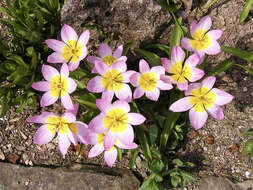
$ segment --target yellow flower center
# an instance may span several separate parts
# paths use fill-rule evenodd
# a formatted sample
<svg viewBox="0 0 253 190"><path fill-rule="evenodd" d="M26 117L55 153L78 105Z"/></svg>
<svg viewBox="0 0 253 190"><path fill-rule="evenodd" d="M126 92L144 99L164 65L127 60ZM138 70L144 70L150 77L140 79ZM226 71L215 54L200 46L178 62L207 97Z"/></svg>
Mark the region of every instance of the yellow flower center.
<svg viewBox="0 0 253 190"><path fill-rule="evenodd" d="M98 134L97 139L97 143L101 145L100 146L104 147L104 140L105 134L101 133L103 134ZM108 151L110 151L116 147L112 146ZM116 140L115 144L117 144L117 141L119 140Z"/></svg>
<svg viewBox="0 0 253 190"><path fill-rule="evenodd" d="M67 41L65 46L63 47L62 52L62 57L65 61L73 63L71 62L77 62L82 53L82 47L81 43L76 41L77 40L71 40Z"/></svg>
<svg viewBox="0 0 253 190"><path fill-rule="evenodd" d="M191 76L191 71L189 66L188 65L184 65L183 67L183 62L182 61L174 63L171 69L170 73L171 73L174 75L170 76L172 80L179 83L182 83L186 82L186 78L187 79L189 80Z"/></svg>
<svg viewBox="0 0 253 190"><path fill-rule="evenodd" d="M141 74L141 75L138 80L138 83L141 89L145 91L150 91L154 89L156 87L157 83L157 79L156 75L152 72L148 73Z"/></svg>
<svg viewBox="0 0 253 190"><path fill-rule="evenodd" d="M113 63L117 61L117 59L110 55L106 56L101 60L109 66Z"/></svg>
<svg viewBox="0 0 253 190"><path fill-rule="evenodd" d="M193 40L190 40L190 44L197 50L201 50L206 49L210 46L211 42L210 38L208 34L206 34L206 31L202 29L197 29L199 30L196 30L192 37L193 37Z"/></svg>
<svg viewBox="0 0 253 190"><path fill-rule="evenodd" d="M51 116L47 119L46 123L48 123L47 128L50 132L54 134L55 134L57 130L59 134L64 134L68 133L69 129L69 127L68 120L66 118L62 117Z"/></svg>
<svg viewBox="0 0 253 190"><path fill-rule="evenodd" d="M73 132L71 133L77 134L77 130L76 125L75 123L70 123L69 125L69 129Z"/></svg>
<svg viewBox="0 0 253 190"><path fill-rule="evenodd" d="M62 97L63 96L67 93L68 87L68 83L66 77L58 75L57 75L53 77L52 77L50 81L50 94L55 97L58 98L60 96Z"/></svg>
<svg viewBox="0 0 253 190"><path fill-rule="evenodd" d="M122 89L123 87L123 75L117 70L109 70L111 71L107 71L102 78L102 83L103 87L107 89L108 90L118 91Z"/></svg>
<svg viewBox="0 0 253 190"><path fill-rule="evenodd" d="M113 132L124 132L122 131L126 130L128 123L128 116L125 111L119 108L114 108L107 112L106 117L104 119L104 124L106 128Z"/></svg>
<svg viewBox="0 0 253 190"><path fill-rule="evenodd" d="M200 88L193 90L191 93L192 96L190 97L189 101L192 106L194 106L193 109L197 112L204 112L206 108L207 109L213 106L214 102L215 102L216 98L215 94L206 87L200 87Z"/></svg>

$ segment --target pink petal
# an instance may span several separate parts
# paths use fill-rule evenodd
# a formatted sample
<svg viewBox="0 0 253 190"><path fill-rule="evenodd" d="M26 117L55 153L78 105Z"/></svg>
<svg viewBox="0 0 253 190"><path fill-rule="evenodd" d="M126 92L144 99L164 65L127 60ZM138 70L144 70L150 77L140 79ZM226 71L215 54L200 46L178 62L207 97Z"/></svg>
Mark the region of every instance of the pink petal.
<svg viewBox="0 0 253 190"><path fill-rule="evenodd" d="M179 90L184 91L188 89L188 82L187 81L183 83L177 83L177 86Z"/></svg>
<svg viewBox="0 0 253 190"><path fill-rule="evenodd" d="M139 86L138 85L138 80L140 76L140 74L136 72L137 73L132 74L130 78L130 83L135 87Z"/></svg>
<svg viewBox="0 0 253 190"><path fill-rule="evenodd" d="M88 156L88 158L92 158L97 156L101 154L104 150L103 146L99 145L101 144L97 144L93 146L90 150Z"/></svg>
<svg viewBox="0 0 253 190"><path fill-rule="evenodd" d="M73 40L77 40L78 38L78 37L74 29L70 26L66 24L65 23L61 30L61 39L66 43L68 42L66 41Z"/></svg>
<svg viewBox="0 0 253 190"><path fill-rule="evenodd" d="M193 37L194 32L193 34L193 31L195 31L197 26L197 22L194 20L193 20L190 25L190 32Z"/></svg>
<svg viewBox="0 0 253 190"><path fill-rule="evenodd" d="M71 99L70 95L67 93L63 96L61 96L61 102L63 106L67 109L74 109L74 106Z"/></svg>
<svg viewBox="0 0 253 190"><path fill-rule="evenodd" d="M69 139L67 134L58 134L58 148L63 156L64 158L66 154L69 147L71 143Z"/></svg>
<svg viewBox="0 0 253 190"><path fill-rule="evenodd" d="M223 32L222 30L212 30L208 32L207 31L207 35L209 35L212 40L217 40L222 36Z"/></svg>
<svg viewBox="0 0 253 190"><path fill-rule="evenodd" d="M122 56L120 57L116 60L126 62L127 61L127 57L126 56Z"/></svg>
<svg viewBox="0 0 253 190"><path fill-rule="evenodd" d="M83 137L88 144L94 145L98 144L97 139L99 138L97 138L99 134L97 133L95 133L88 129L87 131L87 135L86 133ZM105 147L101 146L103 149L104 151L104 148Z"/></svg>
<svg viewBox="0 0 253 190"><path fill-rule="evenodd" d="M172 65L170 60L166 58L161 58L161 62L163 67L164 67L165 71L170 72L170 69Z"/></svg>
<svg viewBox="0 0 253 190"><path fill-rule="evenodd" d="M145 122L146 118L142 115L138 113L128 113L128 120L129 124L134 125L139 125Z"/></svg>
<svg viewBox="0 0 253 190"><path fill-rule="evenodd" d="M215 55L221 52L221 48L218 42L214 40L212 40L210 46L209 45L208 49L204 50L205 53L209 55Z"/></svg>
<svg viewBox="0 0 253 190"><path fill-rule="evenodd" d="M112 104L112 110L114 108L118 108L123 109L127 114L130 110L130 107L128 103L126 101L118 100L116 101Z"/></svg>
<svg viewBox="0 0 253 190"><path fill-rule="evenodd" d="M193 54L187 58L186 62L185 60L185 65L189 65L190 67L194 67L198 65L200 60L200 58L198 54L196 53Z"/></svg>
<svg viewBox="0 0 253 190"><path fill-rule="evenodd" d="M201 79L204 75L205 74L204 71L195 67L192 67L191 70L191 77L189 78L187 78L190 82L194 82Z"/></svg>
<svg viewBox="0 0 253 190"><path fill-rule="evenodd" d="M102 43L99 48L99 56L103 58L104 57L108 55L112 55L112 51L110 47L106 44Z"/></svg>
<svg viewBox="0 0 253 190"><path fill-rule="evenodd" d="M49 130L48 130L47 126L48 128L48 124L44 124L46 125L42 125L41 128L40 126L34 135L33 138L33 143L36 144L41 145L49 143L54 137L55 135L55 133L53 133Z"/></svg>
<svg viewBox="0 0 253 190"><path fill-rule="evenodd" d="M171 57L171 62L175 63L176 62L184 61L185 55L185 54L181 47L179 46L175 46L172 48Z"/></svg>
<svg viewBox="0 0 253 190"><path fill-rule="evenodd" d="M123 73L122 74L124 79L123 80L124 83L129 83L130 81L131 76L136 73L136 71L130 70L127 71Z"/></svg>
<svg viewBox="0 0 253 190"><path fill-rule="evenodd" d="M47 81L40 81L32 84L32 88L39 91L49 91L50 89L50 83Z"/></svg>
<svg viewBox="0 0 253 190"><path fill-rule="evenodd" d="M78 42L80 42L84 47L88 42L90 34L89 30L85 30L80 36L78 40Z"/></svg>
<svg viewBox="0 0 253 190"><path fill-rule="evenodd" d="M102 61L101 58L94 56L88 56L87 59L89 62L95 64L95 61Z"/></svg>
<svg viewBox="0 0 253 190"><path fill-rule="evenodd" d="M105 90L102 94L102 97L106 97L107 100L112 100L114 96L114 91Z"/></svg>
<svg viewBox="0 0 253 190"><path fill-rule="evenodd" d="M69 70L67 64L65 63L63 63L61 67L60 74L61 76L65 76L67 79L69 75Z"/></svg>
<svg viewBox="0 0 253 190"><path fill-rule="evenodd" d="M123 50L123 45L119 45L121 46L117 46L119 47L114 51L113 56L114 57L117 59L121 57Z"/></svg>
<svg viewBox="0 0 253 190"><path fill-rule="evenodd" d="M44 78L48 81L50 81L51 78L57 75L59 75L59 73L54 67L47 65L43 64L42 67L42 73Z"/></svg>
<svg viewBox="0 0 253 190"><path fill-rule="evenodd" d="M156 75L159 80L160 76L160 75L165 74L165 70L164 67L160 66L155 66L151 68L150 72L152 72Z"/></svg>
<svg viewBox="0 0 253 190"><path fill-rule="evenodd" d="M76 116L70 112L66 112L61 116L64 117L66 120L67 118L68 123L72 123L76 121Z"/></svg>
<svg viewBox="0 0 253 190"><path fill-rule="evenodd" d="M90 130L97 133L102 133L106 132L106 129L104 125L104 118L105 118L104 114L99 114L99 115L93 118L88 125Z"/></svg>
<svg viewBox="0 0 253 190"><path fill-rule="evenodd" d="M80 61L84 59L87 55L88 54L88 50L86 46L83 46L82 48L82 52L78 59L78 61ZM77 68L76 66L75 70ZM74 64L74 63L73 62L73 64ZM78 65L79 65L79 64L78 63Z"/></svg>
<svg viewBox="0 0 253 190"><path fill-rule="evenodd" d="M77 85L75 81L71 78L67 78L68 84L68 88L67 92L70 94L76 90Z"/></svg>
<svg viewBox="0 0 253 190"><path fill-rule="evenodd" d="M95 68L98 73L103 76L108 70L109 68L104 62L100 61L95 61Z"/></svg>
<svg viewBox="0 0 253 190"><path fill-rule="evenodd" d="M104 91L104 87L102 85L102 80L101 82L102 77L101 76L97 76L93 78L88 82L87 86L87 90L91 92L99 93L103 91Z"/></svg>
<svg viewBox="0 0 253 190"><path fill-rule="evenodd" d="M66 113L70 113L76 116L78 112L79 104L75 103L74 105L74 109L70 109L66 110Z"/></svg>
<svg viewBox="0 0 253 190"><path fill-rule="evenodd" d="M134 133L133 129L131 125L128 125L126 129L127 130L125 130L122 132L118 133L118 137L120 141L124 144L129 144L133 143L134 139Z"/></svg>
<svg viewBox="0 0 253 190"><path fill-rule="evenodd" d="M190 104L190 100L189 102L190 97L185 97L183 98L178 100L172 104L169 108L170 111L177 112L183 112L188 110L193 106L191 105Z"/></svg>
<svg viewBox="0 0 253 190"><path fill-rule="evenodd" d="M83 136L87 136L87 134L91 131L88 129L88 125L80 121L75 121L77 122L74 122L76 126L76 131L77 129L76 134L76 135Z"/></svg>
<svg viewBox="0 0 253 190"><path fill-rule="evenodd" d="M127 66L125 62L121 61L117 61L117 62L112 63L110 67L112 69L114 69L120 71L121 73L126 72L127 68Z"/></svg>
<svg viewBox="0 0 253 190"><path fill-rule="evenodd" d="M188 86L188 90L185 91L185 96L187 96L191 95L192 91L196 89L201 87L203 85L200 83L193 83Z"/></svg>
<svg viewBox="0 0 253 190"><path fill-rule="evenodd" d="M110 130L105 134L104 141L104 147L106 151L113 147L117 139L117 137L115 133L110 131Z"/></svg>
<svg viewBox="0 0 253 190"><path fill-rule="evenodd" d="M224 119L224 114L222 110L218 105L214 104L213 105L213 106L208 109L207 110L209 114L211 114L212 117L216 119L220 120Z"/></svg>
<svg viewBox="0 0 253 190"><path fill-rule="evenodd" d="M117 158L117 150L114 146L111 150L107 151L105 151L104 156L105 161L108 166L111 167L112 167L115 162Z"/></svg>
<svg viewBox="0 0 253 190"><path fill-rule="evenodd" d="M233 99L234 97L230 94L226 92L216 88L214 88L210 91L212 92L216 95L216 99L214 103L218 105L224 105L230 103Z"/></svg>
<svg viewBox="0 0 253 190"><path fill-rule="evenodd" d="M58 97L55 97L50 94L50 91L49 91L45 93L44 93L41 98L40 102L40 106L43 107L51 105L57 101L58 99Z"/></svg>
<svg viewBox="0 0 253 190"><path fill-rule="evenodd" d="M203 64L201 63L203 62L205 58L205 54L200 55L202 54L198 54L199 56L199 61L197 65Z"/></svg>
<svg viewBox="0 0 253 190"><path fill-rule="evenodd" d="M203 30L207 31L211 28L212 22L211 18L210 16L206 16L202 18L199 22L199 24L198 22L196 28L195 26L195 31L193 31L192 32L194 35L194 32L199 29L203 29Z"/></svg>
<svg viewBox="0 0 253 190"><path fill-rule="evenodd" d="M57 40L53 39L49 39L45 41L45 42L49 48L53 49L54 51L62 53L60 52L62 52L62 48L66 45L64 42Z"/></svg>
<svg viewBox="0 0 253 190"><path fill-rule="evenodd" d="M150 91L146 91L145 93L147 98L153 101L157 101L160 95L160 90L158 88L154 88L154 89Z"/></svg>
<svg viewBox="0 0 253 190"><path fill-rule="evenodd" d="M216 80L217 79L213 76L210 76L206 78L202 81L202 86L206 87L210 89L212 89L213 86Z"/></svg>
<svg viewBox="0 0 253 190"><path fill-rule="evenodd" d="M170 83L166 83L161 80L158 80L157 83L157 87L161 90L169 90L173 88L173 87Z"/></svg>
<svg viewBox="0 0 253 190"><path fill-rule="evenodd" d="M185 49L189 51L194 51L195 50L190 43L190 39L183 37L185 38L182 38L181 42L181 46Z"/></svg>
<svg viewBox="0 0 253 190"><path fill-rule="evenodd" d="M80 61L76 61L78 62L70 62L68 65L68 67L69 71L73 71L77 69L79 67Z"/></svg>
<svg viewBox="0 0 253 190"><path fill-rule="evenodd" d="M101 99L96 99L96 105L100 110L100 111L105 113L110 109L112 108L111 102L112 100L112 96L111 96L107 93L103 93Z"/></svg>
<svg viewBox="0 0 253 190"><path fill-rule="evenodd" d="M139 87L138 86L135 90L133 95L134 99L137 99L144 95L144 91Z"/></svg>
<svg viewBox="0 0 253 190"><path fill-rule="evenodd" d="M142 74L150 71L150 68L148 63L143 59L142 58L139 62L139 70L141 74L142 72Z"/></svg>
<svg viewBox="0 0 253 190"><path fill-rule="evenodd" d="M77 140L77 136L75 134L74 135L70 129L67 134L69 141L75 145L77 145L78 141Z"/></svg>
<svg viewBox="0 0 253 190"><path fill-rule="evenodd" d="M207 112L206 111L202 112L195 112L194 109L191 109L189 112L189 116L190 122L194 129L198 130L198 129L202 128L205 123L206 123L208 116Z"/></svg>
<svg viewBox="0 0 253 190"><path fill-rule="evenodd" d="M161 75L160 77L160 81L161 80L166 83L169 83L170 84L174 82L170 77L170 76L165 75Z"/></svg>
<svg viewBox="0 0 253 190"><path fill-rule="evenodd" d="M138 147L139 146L135 143L134 142L129 144L126 144L122 143L119 139L116 144L117 146L118 147L122 149L134 149Z"/></svg>
<svg viewBox="0 0 253 190"><path fill-rule="evenodd" d="M123 86L121 90L117 91L115 91L115 93L116 97L120 100L124 100L131 99L132 97L132 92L130 87L128 86L130 85L124 84L123 85Z"/></svg>
<svg viewBox="0 0 253 190"><path fill-rule="evenodd" d="M47 61L47 62L52 63L63 63L64 61L61 54L57 52L56 52L52 53L52 54L48 56Z"/></svg>
<svg viewBox="0 0 253 190"><path fill-rule="evenodd" d="M37 123L46 123L47 119L52 116L58 117L57 116L57 115L51 112L42 112L42 114L40 115L32 116L28 118L27 118L26 122Z"/></svg>

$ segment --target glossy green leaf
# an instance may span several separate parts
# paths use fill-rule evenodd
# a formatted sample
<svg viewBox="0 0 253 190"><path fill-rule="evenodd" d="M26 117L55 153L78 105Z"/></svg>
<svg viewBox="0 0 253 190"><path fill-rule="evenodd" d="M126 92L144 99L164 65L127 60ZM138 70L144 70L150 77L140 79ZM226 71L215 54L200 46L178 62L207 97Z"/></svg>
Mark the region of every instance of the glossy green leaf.
<svg viewBox="0 0 253 190"><path fill-rule="evenodd" d="M122 56L126 56L131 47L134 45L134 41L132 40L123 45L123 49Z"/></svg>
<svg viewBox="0 0 253 190"><path fill-rule="evenodd" d="M86 106L86 107L91 109L94 110L98 111L98 109L95 103L92 103L92 102L81 99L74 99L80 104Z"/></svg>
<svg viewBox="0 0 253 190"><path fill-rule="evenodd" d="M152 67L155 66L159 66L161 65L161 61L160 57L156 54L155 53L140 49L136 48L135 51L136 52L148 62Z"/></svg>
<svg viewBox="0 0 253 190"><path fill-rule="evenodd" d="M158 127L155 125L151 125L149 129L149 133L150 143L153 144L154 144L158 136Z"/></svg>
<svg viewBox="0 0 253 190"><path fill-rule="evenodd" d="M179 159L174 159L173 158L172 163L180 167L183 167L184 165L184 163Z"/></svg>
<svg viewBox="0 0 253 190"><path fill-rule="evenodd" d="M155 48L159 49L167 54L168 57L170 57L170 47L166 45L162 44L152 44L145 47L148 48Z"/></svg>
<svg viewBox="0 0 253 190"><path fill-rule="evenodd" d="M173 187L177 187L179 185L180 181L181 180L179 176L175 175L172 175L170 179L171 181L171 183Z"/></svg>
<svg viewBox="0 0 253 190"><path fill-rule="evenodd" d="M248 16L248 15L253 3L253 0L247 0L246 4L244 5L243 10L242 9L240 16L240 20L239 18L240 22L246 21L245 20Z"/></svg>
<svg viewBox="0 0 253 190"><path fill-rule="evenodd" d="M225 60L220 63L209 71L206 75L206 77L209 76L215 76L222 72L226 71L227 70L232 66L235 64L235 63L232 58L229 58Z"/></svg>
<svg viewBox="0 0 253 190"><path fill-rule="evenodd" d="M180 45L181 40L182 36L182 31L180 26L182 22L182 18L180 16L180 18L176 20L179 21L175 23L172 34L170 40L170 51L169 55L171 55L171 51L173 47L173 46Z"/></svg>
<svg viewBox="0 0 253 190"><path fill-rule="evenodd" d="M151 170L155 173L157 173L161 172L165 165L164 165L163 161L159 159L160 160L152 160L149 166L150 170Z"/></svg>
<svg viewBox="0 0 253 190"><path fill-rule="evenodd" d="M129 161L129 167L132 169L133 168L137 157L140 151L140 150L139 146L137 149L129 151L131 152L131 157Z"/></svg>
<svg viewBox="0 0 253 190"><path fill-rule="evenodd" d="M230 47L224 46L221 47L221 48L223 52L231 54L242 59L243 59L248 62L253 62L253 52L249 52L242 50Z"/></svg>

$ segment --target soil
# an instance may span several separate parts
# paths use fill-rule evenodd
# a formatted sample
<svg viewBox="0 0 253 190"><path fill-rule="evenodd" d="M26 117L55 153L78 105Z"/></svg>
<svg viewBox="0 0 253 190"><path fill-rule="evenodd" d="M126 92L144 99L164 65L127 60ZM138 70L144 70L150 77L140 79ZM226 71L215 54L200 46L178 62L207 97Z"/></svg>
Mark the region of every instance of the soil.
<svg viewBox="0 0 253 190"><path fill-rule="evenodd" d="M242 181L253 178L251 172L252 166L250 157L242 155L241 151L245 143L250 138L242 136L242 132L253 128L253 77L239 67L232 67L232 68L220 74L217 78L216 87L224 90L235 96L233 102L223 107L225 119L221 121L214 120L210 116L207 123L201 130L196 131L192 130L188 133L183 146L176 154L185 161L191 161L196 164L195 169L190 171L195 175L197 179L206 175L223 176L228 178L233 181ZM57 144L56 139L46 145L41 146L33 144L32 140L33 136L39 125L29 124L24 121L30 116L39 114L41 110L34 110L31 108L26 107L21 114L16 112L17 107L12 107L6 116L0 119L0 160L7 162L19 163L30 166L38 165L57 166L65 166L74 162L83 163L96 164L104 166L103 155L93 159L88 159L87 156L90 146L84 146L81 156L76 155L78 152L77 147L71 146L64 160L57 148ZM253 22L252 15L243 23L239 23L239 16L245 1L241 0L225 1L221 0L210 9L208 13L213 18L213 28L218 28L224 30L224 34L220 40L220 44L247 50L253 51ZM210 56L207 67L209 69L230 56L224 53L222 53L217 56ZM139 155L134 171L144 178L147 175L145 170L139 164L143 158ZM115 167L124 168L128 168L129 155L125 154L122 161L116 163ZM253 65L236 58L234 58L236 62L253 69ZM198 184L198 180L188 184L188 190L193 189Z"/></svg>

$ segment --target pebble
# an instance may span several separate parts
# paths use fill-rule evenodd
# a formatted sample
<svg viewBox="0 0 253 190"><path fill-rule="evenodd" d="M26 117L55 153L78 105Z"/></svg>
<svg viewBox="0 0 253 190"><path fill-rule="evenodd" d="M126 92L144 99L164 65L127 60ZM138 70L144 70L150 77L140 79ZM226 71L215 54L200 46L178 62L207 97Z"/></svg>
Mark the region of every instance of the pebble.
<svg viewBox="0 0 253 190"><path fill-rule="evenodd" d="M0 160L5 160L5 156L1 150L0 151Z"/></svg>

